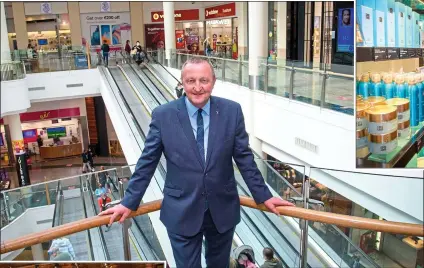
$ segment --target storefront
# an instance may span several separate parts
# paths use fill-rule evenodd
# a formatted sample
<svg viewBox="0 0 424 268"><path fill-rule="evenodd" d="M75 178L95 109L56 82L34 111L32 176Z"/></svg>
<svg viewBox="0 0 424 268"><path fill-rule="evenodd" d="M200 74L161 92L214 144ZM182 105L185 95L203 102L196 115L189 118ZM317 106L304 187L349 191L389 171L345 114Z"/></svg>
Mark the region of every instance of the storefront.
<svg viewBox="0 0 424 268"><path fill-rule="evenodd" d="M176 49L186 53L203 54L208 41L216 56L224 56L231 57L233 49L237 52L238 29L238 22L236 16L236 6L234 2L228 4L201 9L175 10L174 17L176 22L175 27ZM163 11L152 11L150 15L152 24L145 24L146 47L154 50L159 48L164 48L165 44L163 17Z"/></svg>
<svg viewBox="0 0 424 268"><path fill-rule="evenodd" d="M80 15L81 21L81 26L83 42L84 47L87 43L91 51L99 52L102 44L107 43L110 47L111 51L121 50L125 46L126 40L131 40L131 35L130 12L122 12L120 13L88 13Z"/></svg>
<svg viewBox="0 0 424 268"><path fill-rule="evenodd" d="M23 136L23 146L28 155L39 155L44 159L56 158L81 155L83 147L83 141L82 128L80 120L80 107L62 109L30 112L20 114L22 132ZM3 120L0 120L1 127L0 144L2 156L2 164L8 164L10 155L14 150L15 144L7 141ZM21 147L21 144L15 146ZM7 148L12 145L12 148Z"/></svg>

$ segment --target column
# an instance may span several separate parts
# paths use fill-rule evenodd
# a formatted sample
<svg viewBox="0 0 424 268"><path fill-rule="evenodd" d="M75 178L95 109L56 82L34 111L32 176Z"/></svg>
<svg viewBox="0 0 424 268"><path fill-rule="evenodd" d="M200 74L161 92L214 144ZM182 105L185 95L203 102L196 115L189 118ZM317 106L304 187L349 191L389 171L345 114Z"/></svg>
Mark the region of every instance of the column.
<svg viewBox="0 0 424 268"><path fill-rule="evenodd" d="M0 13L1 17L1 56L1 63L10 61L11 60L10 49L9 45L8 34L6 18L6 14L4 6L4 2L3 1L0 3L1 11Z"/></svg>
<svg viewBox="0 0 424 268"><path fill-rule="evenodd" d="M261 79L263 82L263 71L264 67L259 66L263 63L267 56L268 42L268 2L248 2L248 23L249 27L248 31L249 41L248 39L249 48L248 46L249 62L249 88L251 89L250 94L249 117L250 123L248 127L250 146L256 153L263 157L262 146L262 141L257 138L254 131L255 127L255 94L253 90L263 89L263 83L258 83ZM260 165L261 174L267 174Z"/></svg>
<svg viewBox="0 0 424 268"><path fill-rule="evenodd" d="M45 260L44 257L43 249L41 244L38 244L31 246L31 250L34 262L35 261L43 261Z"/></svg>
<svg viewBox="0 0 424 268"><path fill-rule="evenodd" d="M23 50L27 49L28 43L28 39L27 26L25 12L24 6L24 2L12 2L13 16L15 28L17 44L18 49L23 49Z"/></svg>
<svg viewBox="0 0 424 268"><path fill-rule="evenodd" d="M322 23L321 23L323 18L321 17L322 11L322 2L314 2L315 7L314 10L314 20L313 47L313 68L320 68L321 48L321 40L322 32L321 27Z"/></svg>
<svg viewBox="0 0 424 268"><path fill-rule="evenodd" d="M236 11L238 14L238 56L245 55L247 55L248 51L247 49L248 45L248 16L247 12L248 8L248 2L236 2Z"/></svg>
<svg viewBox="0 0 424 268"><path fill-rule="evenodd" d="M14 115L9 115L4 117L5 125L6 123L9 127L10 135L12 141L13 151L16 153L17 150L24 150L24 144L20 118L19 114L12 114Z"/></svg>
<svg viewBox="0 0 424 268"><path fill-rule="evenodd" d="M68 2L68 9L70 28L71 34L71 38L72 46L82 46L82 35L81 24L80 13L79 2Z"/></svg>
<svg viewBox="0 0 424 268"><path fill-rule="evenodd" d="M139 41L141 46L145 47L144 25L143 8L143 2L130 2L130 8L131 30L131 46L134 46L137 41Z"/></svg>
<svg viewBox="0 0 424 268"><path fill-rule="evenodd" d="M174 8L174 2L163 2L164 20L165 40L166 56L167 64L170 68L171 66L171 52L176 50L175 29Z"/></svg>
<svg viewBox="0 0 424 268"><path fill-rule="evenodd" d="M277 66L286 66L287 33L287 2L276 2L277 6ZM276 70L277 88L277 95L284 96L285 92L285 86L290 84L290 71L282 68Z"/></svg>
<svg viewBox="0 0 424 268"><path fill-rule="evenodd" d="M285 65L286 56L287 40L287 2L276 2L277 4L277 61L280 60Z"/></svg>
<svg viewBox="0 0 424 268"><path fill-rule="evenodd" d="M249 86L251 89L263 89L263 84L261 88L259 82L261 76L263 76L263 71L261 75L261 71L263 68L259 65L264 62L268 54L267 52L268 46L267 39L268 41L268 26L267 22L268 18L268 2L248 2L249 7L248 9L249 17L248 15L249 23L248 35L249 37L249 49L248 47L249 55Z"/></svg>

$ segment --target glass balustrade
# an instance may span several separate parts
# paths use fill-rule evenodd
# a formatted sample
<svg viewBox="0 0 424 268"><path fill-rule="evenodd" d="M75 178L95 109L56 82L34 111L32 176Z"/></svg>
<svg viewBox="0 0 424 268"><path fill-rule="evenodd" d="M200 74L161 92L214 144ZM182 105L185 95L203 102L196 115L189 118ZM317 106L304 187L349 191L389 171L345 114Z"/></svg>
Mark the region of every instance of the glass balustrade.
<svg viewBox="0 0 424 268"><path fill-rule="evenodd" d="M11 61L9 62L5 62L1 63L0 71L1 79L2 82L23 79L26 77L25 68L22 62L18 61Z"/></svg>

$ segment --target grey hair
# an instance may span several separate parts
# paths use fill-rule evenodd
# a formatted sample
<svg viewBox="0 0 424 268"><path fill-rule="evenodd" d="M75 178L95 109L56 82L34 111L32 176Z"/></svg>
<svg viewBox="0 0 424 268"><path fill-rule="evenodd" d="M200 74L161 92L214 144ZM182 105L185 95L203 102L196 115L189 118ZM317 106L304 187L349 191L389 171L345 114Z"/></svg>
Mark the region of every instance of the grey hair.
<svg viewBox="0 0 424 268"><path fill-rule="evenodd" d="M206 59L201 57L196 57L196 56L194 57L190 57L183 65L181 69L181 79L182 81L182 76L185 68L187 64L200 64L204 63L208 64L212 72L213 77L215 78L215 72L213 67L209 60Z"/></svg>

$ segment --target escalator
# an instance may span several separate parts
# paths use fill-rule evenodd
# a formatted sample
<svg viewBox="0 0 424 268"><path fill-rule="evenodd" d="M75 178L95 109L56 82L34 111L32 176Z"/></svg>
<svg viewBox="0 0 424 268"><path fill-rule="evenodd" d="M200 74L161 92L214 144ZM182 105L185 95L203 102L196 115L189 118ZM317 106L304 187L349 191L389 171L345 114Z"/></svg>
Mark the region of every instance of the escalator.
<svg viewBox="0 0 424 268"><path fill-rule="evenodd" d="M245 238L242 242L251 245L258 244L257 252L261 252L264 244L273 247L276 251L280 259L287 260L286 265L290 267L298 264L299 258L298 248L300 243L298 225L300 221L291 219L282 221L270 214L257 211L248 211L250 210L242 207L242 223L236 228L240 230L240 236ZM312 267L333 265L350 267L350 255L342 250L329 248L325 243L313 230L310 236L310 246L308 250L308 264ZM140 69L144 72L149 74L151 81L155 81L154 85L158 86L151 92L160 91L166 94L172 91L171 84L179 82L176 79L168 70L158 63L153 63L154 67L147 65L141 65ZM348 240L347 244L354 248L355 255L361 257L362 264L367 267L378 267L364 252L358 248L336 227L330 225L329 228L335 232L340 234L341 239ZM240 194L251 196L239 172L236 176ZM251 230L257 228L254 234L262 234L262 237L256 236L256 241L252 241L252 236L245 236L246 227ZM258 228L257 224L259 222L261 227L266 226L267 232L261 232L262 228ZM133 67L133 69L140 68L137 66ZM172 78L175 82L169 82ZM152 107L153 108L160 104L158 101L157 105ZM281 175L280 179L285 180ZM246 243L244 241L250 241Z"/></svg>

